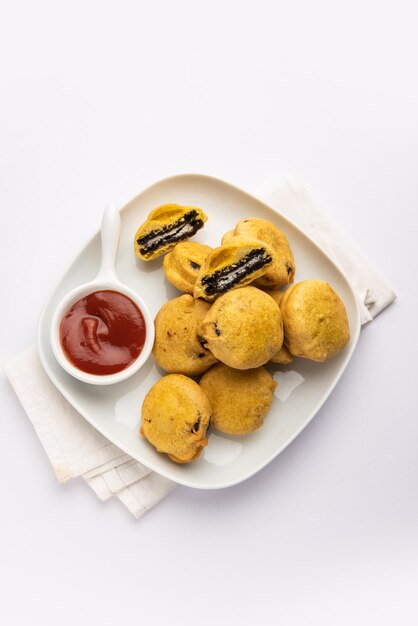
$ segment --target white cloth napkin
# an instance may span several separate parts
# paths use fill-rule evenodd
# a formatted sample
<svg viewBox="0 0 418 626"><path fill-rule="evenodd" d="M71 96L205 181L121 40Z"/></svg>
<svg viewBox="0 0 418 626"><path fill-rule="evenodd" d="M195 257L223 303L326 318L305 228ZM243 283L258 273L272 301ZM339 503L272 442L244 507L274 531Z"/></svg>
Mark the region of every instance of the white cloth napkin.
<svg viewBox="0 0 418 626"><path fill-rule="evenodd" d="M35 345L4 364L4 369L44 448L58 480L63 483L80 475L102 501L116 496L137 519L174 490L177 484L151 471L124 453L91 426L64 398L55 387L44 371ZM285 177L265 198L268 203L294 222L306 232L340 264L354 289L360 304L362 324L370 321L396 298L395 293L352 243L345 238L328 220L319 209L304 186L290 177Z"/></svg>

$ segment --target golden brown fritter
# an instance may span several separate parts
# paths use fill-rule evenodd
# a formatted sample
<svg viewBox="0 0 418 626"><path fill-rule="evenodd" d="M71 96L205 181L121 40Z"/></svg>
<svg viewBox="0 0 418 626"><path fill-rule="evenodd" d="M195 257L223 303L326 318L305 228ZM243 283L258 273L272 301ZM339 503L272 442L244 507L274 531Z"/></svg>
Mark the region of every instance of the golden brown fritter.
<svg viewBox="0 0 418 626"><path fill-rule="evenodd" d="M245 237L237 237L233 236L228 242L212 251L208 256L198 275L194 291L194 297L212 301L222 294L233 289L246 285L265 273L268 268L276 265L276 255L268 245L258 240Z"/></svg>
<svg viewBox="0 0 418 626"><path fill-rule="evenodd" d="M196 300L188 293L165 303L160 309L155 318L155 339L153 349L153 355L159 366L167 372L195 376L201 374L217 361L215 357L206 347L204 340L199 334L201 324L210 307L206 301Z"/></svg>
<svg viewBox="0 0 418 626"><path fill-rule="evenodd" d="M320 280L306 280L292 286L285 293L280 304L283 320L286 346L293 355L320 362L324 362L342 350L350 339L349 325L344 303L328 283Z"/></svg>
<svg viewBox="0 0 418 626"><path fill-rule="evenodd" d="M200 243L187 241L177 244L172 251L167 254L164 258L163 265L164 273L168 281L181 291L186 293L193 294L194 288L198 274L208 254L212 251L211 247Z"/></svg>
<svg viewBox="0 0 418 626"><path fill-rule="evenodd" d="M281 348L283 340L283 329L280 310L272 298L262 291L254 287L248 286L226 293L218 298L207 313L201 326L200 333L207 342L207 347L220 361L236 369L248 369L258 367L268 361Z"/></svg>
<svg viewBox="0 0 418 626"><path fill-rule="evenodd" d="M208 397L212 410L212 425L221 432L238 435L245 435L262 426L264 418L271 406L273 398L273 394L277 384L267 370L263 367L247 370L236 370L224 364L219 363L206 372L200 381L200 386Z"/></svg>
<svg viewBox="0 0 418 626"><path fill-rule="evenodd" d="M149 215L147 219L139 228L136 233L134 244L135 254L143 260L148 261L156 258L167 252L180 242L190 238L202 227L207 219L206 215L200 208L192 206L183 206L175 204L167 204L154 209Z"/></svg>
<svg viewBox="0 0 418 626"><path fill-rule="evenodd" d="M140 432L159 452L168 454L169 458L177 463L187 463L197 458L202 450L207 444L206 433L211 415L211 408L207 396L195 381L182 375L172 374L161 378L150 390L145 397L142 407L142 420Z"/></svg>

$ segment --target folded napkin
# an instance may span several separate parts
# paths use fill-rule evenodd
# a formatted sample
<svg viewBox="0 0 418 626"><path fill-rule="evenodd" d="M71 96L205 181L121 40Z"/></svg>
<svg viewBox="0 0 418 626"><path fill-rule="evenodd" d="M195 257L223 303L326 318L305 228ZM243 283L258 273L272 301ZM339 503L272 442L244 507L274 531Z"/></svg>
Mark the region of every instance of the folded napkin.
<svg viewBox="0 0 418 626"><path fill-rule="evenodd" d="M102 501L116 496L137 519L175 489L175 483L151 471L124 453L91 426L64 398L55 387L44 371L35 345L4 364L4 369L44 448L59 482L65 482L80 475ZM330 255L339 263L349 280L357 295L360 307L362 324L369 322L396 298L394 291L364 257L357 248L340 233L321 212L304 186L287 176L269 193L264 195L269 204L298 225Z"/></svg>

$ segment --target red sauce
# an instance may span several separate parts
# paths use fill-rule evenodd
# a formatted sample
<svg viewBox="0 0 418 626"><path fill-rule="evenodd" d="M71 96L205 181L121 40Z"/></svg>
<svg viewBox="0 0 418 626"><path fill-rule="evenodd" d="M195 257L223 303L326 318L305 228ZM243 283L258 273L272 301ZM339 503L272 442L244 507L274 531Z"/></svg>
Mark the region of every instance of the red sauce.
<svg viewBox="0 0 418 626"><path fill-rule="evenodd" d="M87 373L98 375L106 375L115 373L125 369L133 363L142 351L146 335L145 321L141 312L134 302L126 296L118 292L108 290L94 292L79 300L67 311L60 324L60 340L64 353L69 361L77 368Z"/></svg>

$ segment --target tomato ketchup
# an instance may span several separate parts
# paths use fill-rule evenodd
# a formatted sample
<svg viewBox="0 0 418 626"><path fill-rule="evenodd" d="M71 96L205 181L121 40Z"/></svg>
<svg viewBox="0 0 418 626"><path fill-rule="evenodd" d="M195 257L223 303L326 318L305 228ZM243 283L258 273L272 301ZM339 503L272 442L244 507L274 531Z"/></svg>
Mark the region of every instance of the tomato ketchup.
<svg viewBox="0 0 418 626"><path fill-rule="evenodd" d="M94 291L72 305L61 320L59 332L60 340L65 355L71 364L87 373L97 375L107 375L122 371L128 367L137 359L143 348L146 336L146 327L144 318L139 308L130 298L123 294L112 290Z"/></svg>

